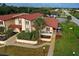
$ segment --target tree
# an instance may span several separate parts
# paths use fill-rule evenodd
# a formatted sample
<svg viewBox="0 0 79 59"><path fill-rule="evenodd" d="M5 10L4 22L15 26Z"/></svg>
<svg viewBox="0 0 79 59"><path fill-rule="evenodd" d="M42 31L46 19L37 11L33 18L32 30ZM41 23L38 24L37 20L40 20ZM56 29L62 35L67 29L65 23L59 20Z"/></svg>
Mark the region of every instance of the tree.
<svg viewBox="0 0 79 59"><path fill-rule="evenodd" d="M40 30L44 28L45 27L45 23L43 18L39 18L35 20L34 23L35 26L37 31L39 31L39 39L40 37Z"/></svg>
<svg viewBox="0 0 79 59"><path fill-rule="evenodd" d="M10 37L14 34L12 29L8 29L5 33L7 39L8 38Z"/></svg>
<svg viewBox="0 0 79 59"><path fill-rule="evenodd" d="M5 27L0 27L0 34L4 34Z"/></svg>
<svg viewBox="0 0 79 59"><path fill-rule="evenodd" d="M39 37L39 32L37 31L32 31L31 34L31 40L37 40Z"/></svg>
<svg viewBox="0 0 79 59"><path fill-rule="evenodd" d="M4 3L2 3L1 6L5 7L8 6Z"/></svg>
<svg viewBox="0 0 79 59"><path fill-rule="evenodd" d="M71 22L69 21L73 18L71 16L67 16L67 22Z"/></svg>

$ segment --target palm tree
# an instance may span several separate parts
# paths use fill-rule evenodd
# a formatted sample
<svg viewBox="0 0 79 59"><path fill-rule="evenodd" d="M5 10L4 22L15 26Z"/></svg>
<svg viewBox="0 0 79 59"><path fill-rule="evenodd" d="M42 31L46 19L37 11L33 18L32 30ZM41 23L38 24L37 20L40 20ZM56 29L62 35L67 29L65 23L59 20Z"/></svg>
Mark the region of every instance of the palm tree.
<svg viewBox="0 0 79 59"><path fill-rule="evenodd" d="M41 28L42 30L45 26L45 23L43 18L39 18L35 20L34 23L35 26L37 31L39 32L39 37L40 39L40 34Z"/></svg>

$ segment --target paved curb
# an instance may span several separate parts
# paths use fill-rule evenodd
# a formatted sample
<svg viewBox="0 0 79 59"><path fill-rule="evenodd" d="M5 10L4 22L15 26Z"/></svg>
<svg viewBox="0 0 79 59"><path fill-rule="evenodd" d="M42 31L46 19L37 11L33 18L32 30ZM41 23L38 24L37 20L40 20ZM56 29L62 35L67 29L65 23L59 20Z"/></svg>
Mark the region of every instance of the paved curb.
<svg viewBox="0 0 79 59"><path fill-rule="evenodd" d="M47 57L48 56L53 56L55 46L55 42L56 32L55 32L52 38L51 44L49 49Z"/></svg>

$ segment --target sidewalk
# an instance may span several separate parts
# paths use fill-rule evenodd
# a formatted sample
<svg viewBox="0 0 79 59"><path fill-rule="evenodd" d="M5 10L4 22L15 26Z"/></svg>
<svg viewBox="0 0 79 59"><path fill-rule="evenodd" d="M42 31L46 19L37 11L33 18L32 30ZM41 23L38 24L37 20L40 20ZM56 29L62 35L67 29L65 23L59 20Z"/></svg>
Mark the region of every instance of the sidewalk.
<svg viewBox="0 0 79 59"><path fill-rule="evenodd" d="M55 46L55 42L56 32L55 32L52 38L52 40L50 46L48 53L48 56L53 56Z"/></svg>

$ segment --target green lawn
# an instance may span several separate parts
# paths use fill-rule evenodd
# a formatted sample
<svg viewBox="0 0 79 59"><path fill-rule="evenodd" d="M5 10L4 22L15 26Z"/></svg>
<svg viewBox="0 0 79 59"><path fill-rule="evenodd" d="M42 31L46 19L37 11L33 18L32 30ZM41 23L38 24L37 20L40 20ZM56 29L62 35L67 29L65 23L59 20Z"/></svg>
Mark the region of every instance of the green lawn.
<svg viewBox="0 0 79 59"><path fill-rule="evenodd" d="M73 13L74 12L70 13L77 18L79 19L79 12Z"/></svg>
<svg viewBox="0 0 79 59"><path fill-rule="evenodd" d="M77 39L76 34L78 35L79 31L79 30L76 29L79 28L76 24L72 23L62 23L61 26L63 30L62 31L62 38L56 40L55 47L54 55L57 56L72 56L73 55L73 51L77 53L74 55L78 56L79 54L79 39ZM72 30L68 28L73 27L73 30Z"/></svg>
<svg viewBox="0 0 79 59"><path fill-rule="evenodd" d="M45 52L45 55L47 55L49 47L48 45L45 46L46 48L44 52L43 47L32 49L34 48L27 48L16 46L9 46L1 48L0 49L0 54L3 54L15 56L43 56Z"/></svg>

